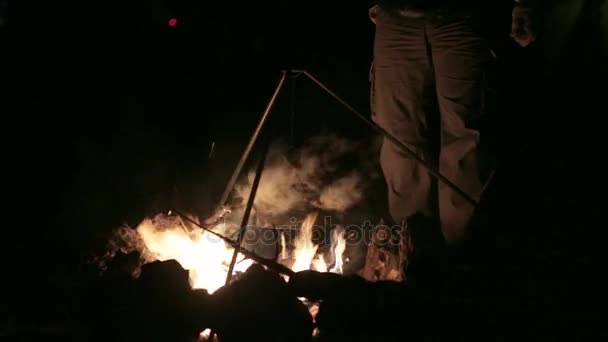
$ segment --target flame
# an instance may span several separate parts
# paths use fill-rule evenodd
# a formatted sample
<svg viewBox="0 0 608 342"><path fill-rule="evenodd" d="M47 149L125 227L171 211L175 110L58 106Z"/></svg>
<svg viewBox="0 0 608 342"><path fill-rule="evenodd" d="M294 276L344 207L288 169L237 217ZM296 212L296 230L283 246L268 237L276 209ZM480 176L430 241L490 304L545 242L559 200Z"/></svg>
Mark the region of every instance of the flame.
<svg viewBox="0 0 608 342"><path fill-rule="evenodd" d="M185 269L189 272L190 285L195 289L204 289L211 293L224 286L234 249L218 237L200 228L187 229L179 217L159 216L145 220L135 229L140 240L136 244L136 248L140 250L146 262L158 261L175 260ZM345 249L344 229L335 229L332 236L332 245L328 256L318 253L319 246L313 242L313 227L319 213L314 212L308 215L304 220L294 241L292 251L288 249L285 235L281 233L280 240L281 250L279 262L283 263L294 271L312 270L326 272L342 273L342 255ZM252 265L253 261L248 259L239 253L234 273L243 272ZM215 231L226 233L230 230L224 222L214 227ZM326 259L334 259L333 266L327 264Z"/></svg>
<svg viewBox="0 0 608 342"><path fill-rule="evenodd" d="M319 246L312 241L314 223L317 217L317 213L312 213L307 216L302 225L299 233L294 243L294 255L295 261L291 269L297 272L310 269L321 272L325 272L342 273L343 259L342 257L346 247L346 241L344 237L344 230L340 226L332 232L332 244L330 252L334 260L334 265L330 268L325 259L325 255L317 253ZM282 239L282 252L287 250Z"/></svg>
<svg viewBox="0 0 608 342"><path fill-rule="evenodd" d="M205 289L211 294L224 286L227 276L230 262L234 253L234 249L220 238L200 228L187 229L180 217L159 215L153 218L143 220L136 229L138 239L129 234L121 235L119 230L119 239L131 249L139 250L145 262L176 260L184 269L188 270L191 287L195 289ZM318 213L314 212L306 216L293 243L294 248L290 251L284 234L280 234L280 244L281 248L279 261L296 272L312 269L321 272L342 273L343 255L346 245L344 230L340 227L333 230L329 257L318 252L319 246L313 242L313 232ZM248 259L239 253L237 259L238 260L233 273L244 272L252 265L253 261ZM308 307L314 322L318 309L318 303L309 303L304 298L300 298ZM216 226L213 230L228 235L230 230L224 222ZM200 332L199 341L207 341L211 338L209 329ZM333 267L327 264L326 257L333 258ZM286 282L288 277L284 276Z"/></svg>
<svg viewBox="0 0 608 342"><path fill-rule="evenodd" d="M288 252L287 245L284 233L281 233L281 237L280 244L281 248L280 255L281 260L285 260L289 258L289 254Z"/></svg>
<svg viewBox="0 0 608 342"><path fill-rule="evenodd" d="M152 261L156 260L163 261L172 259L178 261L183 268L189 271L190 285L196 289L205 289L211 294L224 285L228 271L228 267L234 252L233 248L229 246L221 239L201 229L195 229L189 234L177 221L163 228L156 220L145 220L138 226L137 230L145 246L148 260ZM235 266L235 273L244 271L252 264L252 260L244 260ZM238 260L243 260L243 256L239 254Z"/></svg>
<svg viewBox="0 0 608 342"><path fill-rule="evenodd" d="M315 257L318 246L312 242L313 227L318 214L315 212L307 216L303 222L299 232L294 243L294 255L295 261L291 269L296 272L307 270L309 270Z"/></svg>
<svg viewBox="0 0 608 342"><path fill-rule="evenodd" d="M337 227L332 233L332 249L334 253L335 260L334 265L330 271L331 272L341 274L343 273L343 254L345 250L346 246L345 233L344 229L341 227Z"/></svg>
<svg viewBox="0 0 608 342"><path fill-rule="evenodd" d="M206 329L200 333L199 336L199 341L207 341L211 339L211 329ZM216 338L214 338L214 341L218 339Z"/></svg>

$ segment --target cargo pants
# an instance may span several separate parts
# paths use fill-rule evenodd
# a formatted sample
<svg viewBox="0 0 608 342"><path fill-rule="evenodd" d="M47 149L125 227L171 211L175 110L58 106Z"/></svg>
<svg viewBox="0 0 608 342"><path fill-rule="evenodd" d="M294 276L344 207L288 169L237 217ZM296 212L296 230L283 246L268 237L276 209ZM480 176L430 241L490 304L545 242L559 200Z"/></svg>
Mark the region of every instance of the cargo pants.
<svg viewBox="0 0 608 342"><path fill-rule="evenodd" d="M477 125L482 113L484 98L484 85L485 69L490 59L491 53L475 23L475 19L467 16L445 17L426 17L401 15L382 10L377 6L370 10L370 18L376 25L374 44L374 62L370 73L371 86L372 118L376 123L399 139L438 170L442 174L475 199L479 199L484 183L480 167L481 158L479 149L480 135ZM387 183L389 211L394 222L399 223L416 214L421 214L440 221L444 237L448 243L459 241L463 237L474 210L473 206L444 184L435 180L426 169L410 156L385 138L380 153L380 163Z"/></svg>

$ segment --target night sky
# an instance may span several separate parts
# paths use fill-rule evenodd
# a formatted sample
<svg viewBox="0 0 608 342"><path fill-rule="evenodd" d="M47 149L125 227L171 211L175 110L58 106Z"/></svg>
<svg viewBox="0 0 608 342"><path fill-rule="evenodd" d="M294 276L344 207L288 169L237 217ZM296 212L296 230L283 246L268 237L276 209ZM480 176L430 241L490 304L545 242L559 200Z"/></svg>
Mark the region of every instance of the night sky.
<svg viewBox="0 0 608 342"><path fill-rule="evenodd" d="M23 167L18 173L33 173L29 184L42 183L33 187L36 211L47 210L62 217L63 224L74 226L76 235L96 235L82 228L83 222L108 229L128 219L137 221L159 196L164 197L176 186L201 181L206 171L211 143L215 141L214 167L223 167L214 174L228 176L272 93L282 69L305 67L336 89L356 107L368 112L367 78L371 57L373 26L367 18L367 3L347 7L309 4L298 6L262 6L250 4L207 4L191 1L138 1L128 6L117 1L92 4L62 3L47 4L34 10L15 7L14 26L7 27L21 35L10 35L19 55L14 54L17 109L24 114L15 118L24 126L18 153L31 167ZM300 86L296 94L298 124L321 128L333 119L325 119L323 114L341 108L312 86L299 81ZM342 109L333 122L355 121ZM167 25L171 17L179 20L175 28ZM288 101L290 90L286 88L282 101ZM226 179L219 179L214 186L222 187ZM277 113L287 116L284 105ZM56 234L50 230L44 230L50 237Z"/></svg>
<svg viewBox="0 0 608 342"><path fill-rule="evenodd" d="M110 232L125 223L135 225L145 217L176 205L200 213L211 210L217 200L278 81L282 68L306 68L323 80L357 108L368 113L368 75L372 51L373 25L368 19L366 2L345 7L310 1L297 6L288 4L260 5L248 2L157 1L66 1L31 4L24 2L10 2L2 32L7 47L1 57L10 82L6 105L5 148L11 162L7 164L7 201L11 202L11 228L6 227L4 241L12 241L4 251L6 267L18 281L6 284L9 288L33 289L49 282L44 292L66 295L65 284L78 283L77 276L92 255L103 251ZM299 79L296 95L297 138L301 141L323 129L370 137L371 132L311 83ZM285 127L289 109L290 87L286 87L274 113ZM207 159L212 142L216 143L213 160ZM276 131L277 138L288 138L285 129ZM173 28L167 24L172 17L179 21Z"/></svg>
<svg viewBox="0 0 608 342"><path fill-rule="evenodd" d="M90 1L49 1L32 7L21 1L4 6L0 35L4 42L1 54L6 101L2 101L5 187L5 217L9 218L3 228L3 268L14 274L4 285L13 289L67 295L88 255L102 247L109 231L124 223L136 224L146 215L178 203L187 209L206 210L214 204L285 67L308 69L364 114L369 111L368 74L372 58L373 26L366 15L372 1L310 1L269 3L142 0L120 1ZM604 156L596 153L598 136L592 132L607 109L598 106L605 93L605 57L599 29L599 1L589 1L571 30L558 38L552 49L534 46L524 50L514 48L506 36L496 42L500 70L496 73L503 102L497 106L497 116L488 122L501 168L488 195L487 223L480 236L495 243L479 249L513 268L506 270L521 293L551 293L545 304L578 289L588 278L577 273L589 267L599 233L591 227L602 225L591 218L596 204L603 201L594 184L603 176L595 163ZM296 100L297 140L324 129L367 138L372 134L350 114L305 80L298 80ZM493 28L502 33L509 22L509 11ZM281 120L286 120L288 106L282 104L276 111ZM566 301L578 313L580 300ZM213 160L207 158L212 142L216 148ZM168 26L170 17L179 20L175 27ZM276 133L285 139L286 129Z"/></svg>

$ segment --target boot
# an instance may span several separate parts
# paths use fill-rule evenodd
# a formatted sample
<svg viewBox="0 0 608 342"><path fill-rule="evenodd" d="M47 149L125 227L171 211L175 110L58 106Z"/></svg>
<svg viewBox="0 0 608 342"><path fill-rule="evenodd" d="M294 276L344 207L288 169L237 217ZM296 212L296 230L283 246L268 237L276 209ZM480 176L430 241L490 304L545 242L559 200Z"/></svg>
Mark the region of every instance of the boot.
<svg viewBox="0 0 608 342"><path fill-rule="evenodd" d="M406 268L404 272L409 282L427 288L439 286L442 284L446 267L448 247L442 233L440 224L428 218L421 215L415 215L408 220L406 226L407 234L411 243L407 260Z"/></svg>

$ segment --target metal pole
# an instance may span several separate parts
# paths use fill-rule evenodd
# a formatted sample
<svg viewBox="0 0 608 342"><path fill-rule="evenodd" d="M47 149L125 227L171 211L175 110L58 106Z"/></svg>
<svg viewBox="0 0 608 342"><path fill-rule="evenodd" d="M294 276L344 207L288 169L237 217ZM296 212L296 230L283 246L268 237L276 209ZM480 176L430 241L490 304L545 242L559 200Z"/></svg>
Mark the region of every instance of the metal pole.
<svg viewBox="0 0 608 342"><path fill-rule="evenodd" d="M254 203L262 173L265 165L266 156L269 149L269 142L266 142L259 163L248 199L245 211L242 219L239 233L234 245L235 246L233 254L226 278L225 285L229 285L232 275L244 235L247 229L252 208Z"/></svg>
<svg viewBox="0 0 608 342"><path fill-rule="evenodd" d="M280 274L289 276L293 276L295 272L283 265L279 263L274 260L265 258L258 255L254 252L251 252L246 249L242 247L233 240L227 237L213 231L208 228L201 225L183 213L177 210L173 209L172 211L176 213L178 217L182 218L195 226L204 230L221 239L237 250L246 257Z"/></svg>
<svg viewBox="0 0 608 342"><path fill-rule="evenodd" d="M223 213L222 209L227 201L230 194L233 189L236 182L257 140L260 133L266 122L270 112L283 85L287 75L287 71L282 71L282 75L270 100L256 128L237 165L223 192L218 205L213 216L205 220L205 224L213 224Z"/></svg>
<svg viewBox="0 0 608 342"><path fill-rule="evenodd" d="M204 222L214 221L219 218L217 213L223 213L223 207L239 176L244 165L264 126L282 88L288 72L284 70L272 96L244 152L225 189L214 217L208 219ZM234 250L233 254L226 277L225 286L230 283L238 255L240 250L242 250L241 246L242 240L246 231L249 219L254 202L262 172L264 168L267 153L271 142L267 141L264 148L255 176L249 196L245 211L241 223L239 234L234 244ZM213 341L216 335L215 331L211 331L210 340ZM283 266L282 271L287 273L288 268Z"/></svg>
<svg viewBox="0 0 608 342"><path fill-rule="evenodd" d="M429 173L436 178L441 181L457 193L470 204L475 207L478 205L477 201L471 196L456 185L440 173L410 148L389 132L378 125L359 112L333 92L324 84L306 71L295 70L291 72L301 73L305 75L331 96L339 102L351 112L374 130L381 134L393 143L401 148L415 159L419 163L428 170Z"/></svg>
<svg viewBox="0 0 608 342"><path fill-rule="evenodd" d="M295 118L296 84L297 76L292 76L291 81L290 104L290 116L289 125L290 129L289 140L290 147L293 147L295 144Z"/></svg>

